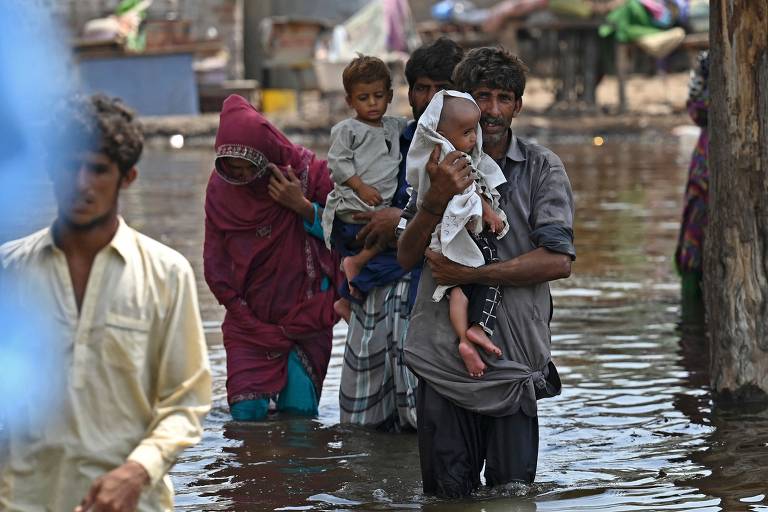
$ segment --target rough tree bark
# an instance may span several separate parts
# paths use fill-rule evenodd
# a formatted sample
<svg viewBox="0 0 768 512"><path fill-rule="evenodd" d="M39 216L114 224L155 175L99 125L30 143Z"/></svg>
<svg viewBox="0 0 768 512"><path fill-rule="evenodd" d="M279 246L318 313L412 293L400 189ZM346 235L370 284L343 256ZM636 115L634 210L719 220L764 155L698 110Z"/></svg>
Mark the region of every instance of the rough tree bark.
<svg viewBox="0 0 768 512"><path fill-rule="evenodd" d="M710 175L709 220L705 248L704 289L711 345L711 377L713 389L720 398L747 401L768 399L768 0L711 0L710 47Z"/></svg>

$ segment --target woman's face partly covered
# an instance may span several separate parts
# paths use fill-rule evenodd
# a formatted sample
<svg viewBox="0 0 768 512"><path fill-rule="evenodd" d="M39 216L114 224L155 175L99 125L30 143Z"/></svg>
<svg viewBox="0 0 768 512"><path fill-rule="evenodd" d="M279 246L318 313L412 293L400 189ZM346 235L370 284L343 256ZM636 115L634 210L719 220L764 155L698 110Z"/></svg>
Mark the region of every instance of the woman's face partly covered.
<svg viewBox="0 0 768 512"><path fill-rule="evenodd" d="M248 160L234 157L225 157L220 160L219 170L225 180L230 183L236 185L244 185L252 182L263 175L264 170L260 168Z"/></svg>

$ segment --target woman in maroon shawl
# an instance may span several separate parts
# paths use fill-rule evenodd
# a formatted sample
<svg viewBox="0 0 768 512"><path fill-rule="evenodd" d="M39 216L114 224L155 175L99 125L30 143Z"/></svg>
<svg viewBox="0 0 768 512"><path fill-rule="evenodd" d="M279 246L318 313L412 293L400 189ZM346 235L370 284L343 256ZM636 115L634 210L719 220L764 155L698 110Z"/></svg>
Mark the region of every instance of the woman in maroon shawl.
<svg viewBox="0 0 768 512"><path fill-rule="evenodd" d="M205 279L216 298L227 310L222 327L227 359L227 392L231 412L235 420L258 420L266 417L270 399L275 400L278 410L315 416L331 352L332 328L338 319L333 310L339 262L323 245L318 212L332 186L325 161L317 160L312 152L291 142L243 98L233 95L224 101L215 146L217 159L207 187L205 206L206 220L204 255Z"/></svg>

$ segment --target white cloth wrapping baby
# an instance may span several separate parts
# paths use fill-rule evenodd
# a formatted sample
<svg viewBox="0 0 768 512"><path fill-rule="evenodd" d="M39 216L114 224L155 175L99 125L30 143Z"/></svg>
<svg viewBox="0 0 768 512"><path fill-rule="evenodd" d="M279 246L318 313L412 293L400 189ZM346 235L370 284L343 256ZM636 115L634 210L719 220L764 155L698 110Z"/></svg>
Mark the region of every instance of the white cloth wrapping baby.
<svg viewBox="0 0 768 512"><path fill-rule="evenodd" d="M471 153L467 155L470 160L474 175L474 182L461 193L454 196L449 202L438 225L432 235L430 249L440 253L452 261L468 266L477 267L485 263L482 253L466 229L471 229L475 234L483 230L481 194L485 196L493 209L504 222L504 229L496 236L501 239L509 230L506 217L499 205L499 194L495 188L506 182L504 175L494 160L482 151L481 125L477 125L477 142ZM406 159L406 177L417 199L416 206L419 208L430 185L429 177L426 171L426 165L436 144L441 146L440 160L456 149L449 141L436 131L445 96L449 96L468 99L477 105L471 95L451 90L442 90L435 95L420 118ZM437 287L433 295L433 300L440 301L451 285L442 285Z"/></svg>

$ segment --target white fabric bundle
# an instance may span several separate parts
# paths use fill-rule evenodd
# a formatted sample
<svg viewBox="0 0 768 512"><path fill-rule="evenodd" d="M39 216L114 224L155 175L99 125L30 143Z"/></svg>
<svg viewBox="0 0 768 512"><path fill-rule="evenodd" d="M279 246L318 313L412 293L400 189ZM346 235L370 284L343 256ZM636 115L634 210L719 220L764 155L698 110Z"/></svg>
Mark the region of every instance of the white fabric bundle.
<svg viewBox="0 0 768 512"><path fill-rule="evenodd" d="M454 196L447 205L441 221L436 228L430 244L430 249L441 253L452 261L468 266L477 267L485 263L482 253L470 236L466 228L478 233L482 231L482 204L479 194L484 192L494 211L504 220L504 228L496 237L502 238L508 231L506 216L499 206L499 194L495 188L506 182L504 175L494 160L482 151L482 141L480 125L478 123L476 145L468 156L475 175L475 181L461 193ZM476 105L471 95L451 90L437 92L419 119L406 160L406 178L417 198L417 208L420 206L431 184L425 167L436 144L442 148L439 161L456 148L437 131L445 96L467 99ZM450 286L438 286L433 295L433 300L439 301Z"/></svg>

